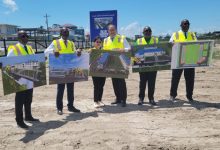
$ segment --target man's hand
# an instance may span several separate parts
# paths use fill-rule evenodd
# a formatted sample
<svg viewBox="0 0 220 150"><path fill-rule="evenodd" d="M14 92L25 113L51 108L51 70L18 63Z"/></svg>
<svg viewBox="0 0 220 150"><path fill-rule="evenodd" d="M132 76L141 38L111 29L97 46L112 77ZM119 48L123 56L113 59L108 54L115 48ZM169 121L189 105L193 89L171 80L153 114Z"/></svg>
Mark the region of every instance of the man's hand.
<svg viewBox="0 0 220 150"><path fill-rule="evenodd" d="M60 53L58 52L54 52L55 57L59 57Z"/></svg>
<svg viewBox="0 0 220 150"><path fill-rule="evenodd" d="M77 51L77 56L81 56L82 50L83 49L77 49L76 53Z"/></svg>
<svg viewBox="0 0 220 150"><path fill-rule="evenodd" d="M121 52L125 52L125 50L124 49L116 48L117 49L113 49L113 50Z"/></svg>
<svg viewBox="0 0 220 150"><path fill-rule="evenodd" d="M205 62L206 61L206 57L202 57L198 62L197 60L197 64L199 64L199 65Z"/></svg>

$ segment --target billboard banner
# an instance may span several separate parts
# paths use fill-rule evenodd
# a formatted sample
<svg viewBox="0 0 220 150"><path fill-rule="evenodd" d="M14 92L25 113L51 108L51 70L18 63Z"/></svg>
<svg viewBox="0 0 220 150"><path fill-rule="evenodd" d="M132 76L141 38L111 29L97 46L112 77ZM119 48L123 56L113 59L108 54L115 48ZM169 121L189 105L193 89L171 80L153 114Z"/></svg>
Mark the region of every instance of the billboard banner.
<svg viewBox="0 0 220 150"><path fill-rule="evenodd" d="M93 41L96 36L100 36L103 39L107 37L108 37L107 26L110 24L112 24L116 26L116 30L117 28L117 10L110 10L106 11L90 11L90 40Z"/></svg>

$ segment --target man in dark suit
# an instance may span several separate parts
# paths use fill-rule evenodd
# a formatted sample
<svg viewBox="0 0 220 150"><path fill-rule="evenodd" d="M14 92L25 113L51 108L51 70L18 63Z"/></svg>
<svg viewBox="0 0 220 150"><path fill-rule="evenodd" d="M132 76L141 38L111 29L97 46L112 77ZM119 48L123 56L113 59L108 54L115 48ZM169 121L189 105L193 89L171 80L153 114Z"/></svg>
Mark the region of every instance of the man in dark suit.
<svg viewBox="0 0 220 150"><path fill-rule="evenodd" d="M24 91L18 92L16 93L15 100L15 108L16 120L17 124L19 127L27 129L28 127L28 125L24 123L23 116L23 107L24 105L25 115L25 121L30 121L39 122L39 119L37 119L33 118L31 111L31 106L33 94L33 87L28 87L28 89ZM34 52L31 46L29 45L27 45L29 36L27 34L25 31L19 31L18 34L18 40L19 42L15 45L9 46L8 51L7 57L23 55L34 55Z"/></svg>

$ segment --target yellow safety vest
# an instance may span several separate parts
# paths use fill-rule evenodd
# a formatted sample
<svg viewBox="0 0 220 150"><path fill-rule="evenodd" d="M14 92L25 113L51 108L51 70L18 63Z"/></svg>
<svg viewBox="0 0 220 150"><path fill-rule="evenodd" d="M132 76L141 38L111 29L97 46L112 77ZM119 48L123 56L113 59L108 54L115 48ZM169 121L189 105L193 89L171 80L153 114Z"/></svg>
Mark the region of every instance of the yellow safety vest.
<svg viewBox="0 0 220 150"><path fill-rule="evenodd" d="M119 49L123 49L124 47L124 42L125 36L122 36L117 34L114 38L113 41L112 41L110 36L104 39L103 48L105 50Z"/></svg>
<svg viewBox="0 0 220 150"><path fill-rule="evenodd" d="M75 47L74 42L73 42L69 40L67 40L67 46L65 45L64 40L58 39L59 40L54 40L53 42L55 49L55 51L60 52L58 53L64 54L75 53Z"/></svg>
<svg viewBox="0 0 220 150"><path fill-rule="evenodd" d="M148 44L145 39L144 37L137 39L136 43L138 44L136 45L147 45ZM159 40L158 39L157 37L151 37L149 44L157 44Z"/></svg>
<svg viewBox="0 0 220 150"><path fill-rule="evenodd" d="M196 41L197 41L196 37L194 32L189 32L191 31L187 32L187 38L185 38L185 36L183 32L182 31L178 31L178 32L173 33L173 40L175 43L180 42Z"/></svg>
<svg viewBox="0 0 220 150"><path fill-rule="evenodd" d="M8 47L8 53L12 48L13 50L13 51L15 55L15 56L24 55L30 55L35 54L35 53L31 46L29 45L25 45L27 46L28 54L22 45L20 44L15 44L17 45L12 45Z"/></svg>

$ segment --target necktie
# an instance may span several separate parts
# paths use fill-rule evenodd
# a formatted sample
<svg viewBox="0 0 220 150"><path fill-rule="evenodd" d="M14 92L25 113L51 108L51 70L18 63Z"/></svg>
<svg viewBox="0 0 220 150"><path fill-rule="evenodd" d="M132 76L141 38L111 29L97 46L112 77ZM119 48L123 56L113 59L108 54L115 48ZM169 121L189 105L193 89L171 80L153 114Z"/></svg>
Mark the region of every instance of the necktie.
<svg viewBox="0 0 220 150"><path fill-rule="evenodd" d="M185 36L185 39L187 39L187 32L184 32Z"/></svg>
<svg viewBox="0 0 220 150"><path fill-rule="evenodd" d="M24 45L24 48L27 53L28 54L29 54L28 51L27 47L28 46Z"/></svg>
<svg viewBox="0 0 220 150"><path fill-rule="evenodd" d="M67 48L67 40L64 40L64 42Z"/></svg>

